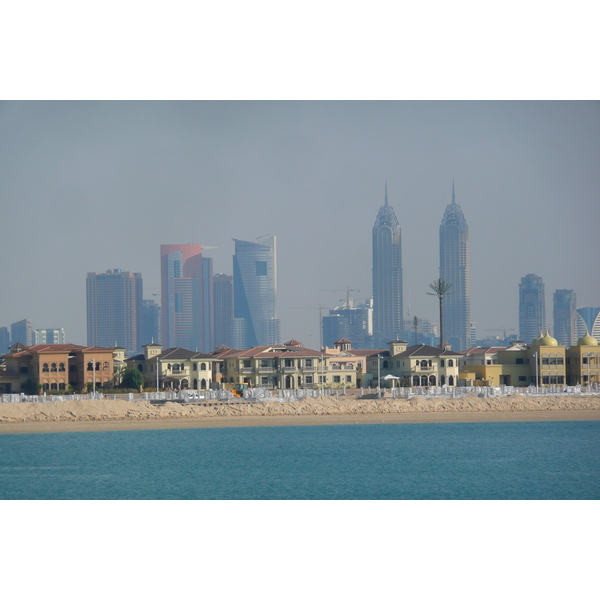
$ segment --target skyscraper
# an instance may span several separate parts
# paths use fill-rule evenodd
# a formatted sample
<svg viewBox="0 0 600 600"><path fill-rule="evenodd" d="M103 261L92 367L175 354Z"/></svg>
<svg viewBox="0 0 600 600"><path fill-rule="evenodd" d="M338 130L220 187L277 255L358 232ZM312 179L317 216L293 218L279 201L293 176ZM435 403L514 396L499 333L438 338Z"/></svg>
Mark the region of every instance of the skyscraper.
<svg viewBox="0 0 600 600"><path fill-rule="evenodd" d="M446 208L439 230L440 248L440 278L452 285L443 298L444 340L451 344L453 351L462 351L471 347L470 277L469 252L469 232L467 223L460 206L455 200L454 181L452 187L452 201Z"/></svg>
<svg viewBox="0 0 600 600"><path fill-rule="evenodd" d="M372 280L373 284L373 334L376 347L382 347L386 342L398 339L402 331L403 319L402 273L401 229L393 208L388 204L387 185L386 183L384 205L379 209L372 232L373 258Z"/></svg>
<svg viewBox="0 0 600 600"><path fill-rule="evenodd" d="M575 290L562 289L555 291L553 298L553 313L554 327L553 336L561 346L570 346L577 344L577 318L576 295Z"/></svg>
<svg viewBox="0 0 600 600"><path fill-rule="evenodd" d="M233 347L233 325L234 309L233 276L221 273L213 275L214 302L215 348L224 345Z"/></svg>
<svg viewBox="0 0 600 600"><path fill-rule="evenodd" d="M529 343L540 335L546 331L545 304L545 290L542 278L534 274L529 274L522 278L519 287L519 337L522 342Z"/></svg>
<svg viewBox="0 0 600 600"><path fill-rule="evenodd" d="M11 346L19 342L20 342L26 346L31 346L33 342L33 333L31 321L27 318L11 324Z"/></svg>
<svg viewBox="0 0 600 600"><path fill-rule="evenodd" d="M128 353L140 352L140 343L139 336L142 316L143 286L142 277L140 273L125 272L119 269L113 269L103 273L88 273L86 283L87 313L87 342L89 346L112 347L116 345L125 348Z"/></svg>
<svg viewBox="0 0 600 600"><path fill-rule="evenodd" d="M251 242L234 239L235 245L235 254L233 258L234 296L234 319L244 319L247 345L251 346L276 344L280 343L280 322L277 316L277 280L276 237L272 235L260 237L257 242Z"/></svg>
<svg viewBox="0 0 600 600"><path fill-rule="evenodd" d="M153 300L143 300L142 319L142 325L140 337L140 345L144 345L150 343L162 343L161 334L161 309L159 304Z"/></svg>
<svg viewBox="0 0 600 600"><path fill-rule="evenodd" d="M201 244L169 244L161 246L162 334L162 342L167 348L178 347L193 351L210 352L213 348L214 342L212 268L212 258L203 258Z"/></svg>
<svg viewBox="0 0 600 600"><path fill-rule="evenodd" d="M0 327L0 355L7 353L9 349L10 345L10 335L9 331L7 327Z"/></svg>

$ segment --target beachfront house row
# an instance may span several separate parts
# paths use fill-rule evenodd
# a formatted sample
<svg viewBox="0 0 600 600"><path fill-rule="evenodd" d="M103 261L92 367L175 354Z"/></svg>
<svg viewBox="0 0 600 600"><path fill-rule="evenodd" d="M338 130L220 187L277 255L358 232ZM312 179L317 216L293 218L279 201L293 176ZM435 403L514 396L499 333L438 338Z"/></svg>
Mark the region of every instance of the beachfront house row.
<svg viewBox="0 0 600 600"><path fill-rule="evenodd" d="M282 345L258 346L243 350L235 350L223 346L212 353L222 361L222 369L223 383L228 387L243 384L270 389L287 389L327 387L344 387L355 388L357 384L357 362L340 355L331 356L319 351L306 348L293 339Z"/></svg>
<svg viewBox="0 0 600 600"><path fill-rule="evenodd" d="M381 386L404 386L421 387L454 386L458 385L459 367L460 354L451 350L438 348L424 344L407 347L407 342L396 340L388 343L389 349L372 352L367 358L367 374L364 385L377 385L378 377Z"/></svg>

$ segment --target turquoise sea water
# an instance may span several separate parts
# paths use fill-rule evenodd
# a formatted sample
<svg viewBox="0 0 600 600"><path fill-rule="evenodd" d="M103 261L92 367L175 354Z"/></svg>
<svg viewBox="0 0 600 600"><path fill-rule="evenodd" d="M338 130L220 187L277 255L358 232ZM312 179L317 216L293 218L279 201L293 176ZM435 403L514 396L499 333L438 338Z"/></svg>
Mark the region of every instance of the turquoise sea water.
<svg viewBox="0 0 600 600"><path fill-rule="evenodd" d="M487 423L467 424L395 424L160 430L9 435L0 435L0 499L600 499L600 421L584 422Z"/></svg>

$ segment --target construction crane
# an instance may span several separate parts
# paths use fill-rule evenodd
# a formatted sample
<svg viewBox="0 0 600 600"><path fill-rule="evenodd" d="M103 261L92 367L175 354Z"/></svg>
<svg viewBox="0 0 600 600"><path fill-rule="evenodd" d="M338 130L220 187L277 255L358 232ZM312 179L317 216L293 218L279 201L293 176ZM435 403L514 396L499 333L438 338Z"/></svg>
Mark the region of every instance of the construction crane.
<svg viewBox="0 0 600 600"><path fill-rule="evenodd" d="M512 328L508 328L505 326L500 327L502 328L490 329L486 329L483 331L503 331L504 337L505 340L507 337L506 331L514 331L516 330Z"/></svg>
<svg viewBox="0 0 600 600"><path fill-rule="evenodd" d="M350 292L354 291L355 292L360 292L360 290L356 289L352 289L347 286L345 290L340 289L326 290L320 290L323 291L328 291L333 292L346 291L346 307L350 309L349 299L350 301ZM341 302L344 299L340 299Z"/></svg>
<svg viewBox="0 0 600 600"><path fill-rule="evenodd" d="M318 307L291 307L292 309L299 310L319 310L319 320L320 342L320 349L323 348L323 338L322 315L322 310L331 310L331 308L322 306L319 302Z"/></svg>

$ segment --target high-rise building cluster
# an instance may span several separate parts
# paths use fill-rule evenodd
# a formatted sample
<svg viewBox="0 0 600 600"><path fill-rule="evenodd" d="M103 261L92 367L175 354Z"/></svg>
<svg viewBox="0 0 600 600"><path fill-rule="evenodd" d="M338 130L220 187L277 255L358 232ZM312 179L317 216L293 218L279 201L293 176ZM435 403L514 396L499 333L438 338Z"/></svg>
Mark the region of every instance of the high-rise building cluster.
<svg viewBox="0 0 600 600"><path fill-rule="evenodd" d="M403 293L401 227L393 209L389 204L386 184L384 205L380 208L373 228L373 327L374 347L381 347L386 343L401 337L409 338L412 334L415 323L403 314ZM469 244L469 229L460 205L456 203L453 182L451 203L446 208L439 230L439 276L451 287L443 299L445 339L456 352L470 348L471 336ZM418 339L418 317L414 336Z"/></svg>
<svg viewBox="0 0 600 600"><path fill-rule="evenodd" d="M144 299L142 274L113 268L103 273L87 273L86 286L88 347L117 348L129 356L142 352L145 345L152 343L199 353L211 353L217 348L241 349L281 344L281 331L277 302L277 248L274 234L251 241L235 239L231 274L213 272L213 259L204 256L201 243L166 244L160 245L160 266L161 282L160 299ZM329 310L327 315L320 314L321 347L332 348L350 340L354 347L366 350L385 348L386 344L403 339L408 343L435 346L442 335L441 326L406 309L403 301L402 232L399 219L389 202L386 182L383 206L379 208L372 230L372 296L359 303L348 293L344 303ZM439 228L439 277L449 288L442 301L444 347L455 352L463 352L475 346L475 329L471 320L469 246L469 228L461 207L456 200L453 180L451 200L446 206ZM528 273L519 283L519 340L526 344L551 331L560 345L570 346L587 333L600 342L600 308L588 307L578 308L575 291L571 289L556 289L553 299L553 328L549 325L546 315L544 282L540 276ZM24 319L6 327L0 327L0 356L19 343L26 347L44 344L66 344L64 329L34 329L30 320ZM505 326L503 339L498 341L509 343Z"/></svg>
<svg viewBox="0 0 600 600"><path fill-rule="evenodd" d="M553 299L553 328L547 323L544 284L542 278L535 274L529 274L522 278L519 287L519 339L528 344L534 339L545 333L552 331L554 337L561 346L568 346L576 344L579 338L589 335L600 342L600 307L577 307L576 292L572 289L559 289L554 292Z"/></svg>

